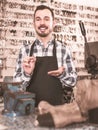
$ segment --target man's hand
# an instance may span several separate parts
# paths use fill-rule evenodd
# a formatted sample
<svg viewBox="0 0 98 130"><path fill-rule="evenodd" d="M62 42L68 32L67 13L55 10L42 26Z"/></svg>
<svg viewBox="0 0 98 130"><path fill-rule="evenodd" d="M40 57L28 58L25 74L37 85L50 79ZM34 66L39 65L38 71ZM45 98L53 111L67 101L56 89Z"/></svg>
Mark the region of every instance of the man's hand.
<svg viewBox="0 0 98 130"><path fill-rule="evenodd" d="M62 66L63 67L58 68L58 70L49 71L48 74L48 75L55 76L56 77L61 75L65 70L66 69Z"/></svg>
<svg viewBox="0 0 98 130"><path fill-rule="evenodd" d="M26 57L23 61L23 68L25 72L25 73L30 75L33 71L35 67L36 59L36 58L32 56L33 57Z"/></svg>

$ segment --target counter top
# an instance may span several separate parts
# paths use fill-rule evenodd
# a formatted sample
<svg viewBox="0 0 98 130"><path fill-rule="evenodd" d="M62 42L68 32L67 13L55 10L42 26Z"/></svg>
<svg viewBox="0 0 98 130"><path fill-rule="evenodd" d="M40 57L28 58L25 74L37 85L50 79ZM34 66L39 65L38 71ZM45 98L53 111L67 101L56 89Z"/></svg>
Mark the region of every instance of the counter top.
<svg viewBox="0 0 98 130"><path fill-rule="evenodd" d="M34 113L30 114L32 115L24 116L10 117L3 115L2 116L3 104L1 105L0 103L0 130L57 130L54 128L46 128L38 127L34 127L33 123L35 118L35 114ZM74 124L67 126L66 127L61 129L56 129L59 130L98 130L98 125L92 124L90 124L86 122L84 123L80 123Z"/></svg>

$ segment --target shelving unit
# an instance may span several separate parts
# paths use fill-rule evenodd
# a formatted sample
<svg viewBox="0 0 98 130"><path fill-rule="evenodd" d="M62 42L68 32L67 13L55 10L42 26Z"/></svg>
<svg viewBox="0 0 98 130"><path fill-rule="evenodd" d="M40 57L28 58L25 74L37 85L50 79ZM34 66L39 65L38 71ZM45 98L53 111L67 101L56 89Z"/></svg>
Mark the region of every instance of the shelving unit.
<svg viewBox="0 0 98 130"><path fill-rule="evenodd" d="M41 3L50 6L53 10L55 15L56 25L54 29L54 35L56 39L64 43L71 48L72 54L75 64L76 67L78 71L83 70L84 70L84 39L81 33L79 25L79 20L83 21L87 32L87 38L88 42L97 41L98 41L98 10L97 6L95 7L88 6L64 1L56 0L13 0L1 0L0 3L0 10L1 8L0 17L0 57L6 57L6 68L7 69L3 68L3 76L8 75L13 75L15 67L16 62L16 58L17 58L20 46L25 42L26 43L32 44L35 37L35 33L33 27L33 14L35 7Z"/></svg>

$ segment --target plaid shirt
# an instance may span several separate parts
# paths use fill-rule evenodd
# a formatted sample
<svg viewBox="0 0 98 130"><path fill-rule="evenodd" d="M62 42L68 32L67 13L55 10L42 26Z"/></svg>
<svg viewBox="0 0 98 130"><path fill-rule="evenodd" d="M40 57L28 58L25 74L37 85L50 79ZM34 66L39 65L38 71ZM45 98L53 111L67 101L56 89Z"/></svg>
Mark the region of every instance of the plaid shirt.
<svg viewBox="0 0 98 130"><path fill-rule="evenodd" d="M70 51L69 50L65 45L57 41L56 42L56 52L58 67L64 66L65 68L65 72L63 72L63 74L56 78L59 78L62 84L62 86L72 87L76 84L77 76L74 64L73 63ZM15 72L14 77L16 81L22 81L23 83L23 88L26 89L26 87L28 84L30 80L31 76L29 76L25 75L24 71L22 67L22 63L24 58L25 57L30 55L30 52L31 44L29 44L25 43L20 49L19 55L17 61L16 69ZM53 54L53 46L54 44L51 39L51 42L50 40L46 48L44 48L43 43L42 43L38 40L36 38L33 52L33 56L37 57L38 56L42 57L45 56L52 56Z"/></svg>

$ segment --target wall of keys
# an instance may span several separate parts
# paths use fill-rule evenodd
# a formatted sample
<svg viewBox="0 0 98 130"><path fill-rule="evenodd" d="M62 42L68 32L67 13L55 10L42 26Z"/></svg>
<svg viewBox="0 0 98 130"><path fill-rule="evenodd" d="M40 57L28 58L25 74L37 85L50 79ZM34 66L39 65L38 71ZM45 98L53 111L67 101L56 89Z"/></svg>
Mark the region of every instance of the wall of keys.
<svg viewBox="0 0 98 130"><path fill-rule="evenodd" d="M49 6L53 9L55 16L56 24L53 35L56 39L57 40L63 42L71 49L74 62L78 72L85 69L84 64L84 44L85 44L83 36L82 37L81 31L79 25L79 21L83 21L86 29L86 33L87 41L90 42L94 41L98 41L98 5L94 6L94 7L86 5L78 4L76 4L69 2L57 0L1 0L0 3L0 66L2 66L2 76L9 75L13 75L15 69L16 59L18 55L19 49L20 48L22 44L26 43L28 44L32 44L34 40L35 36L35 34L33 26L33 15L35 7L40 4L45 4Z"/></svg>

